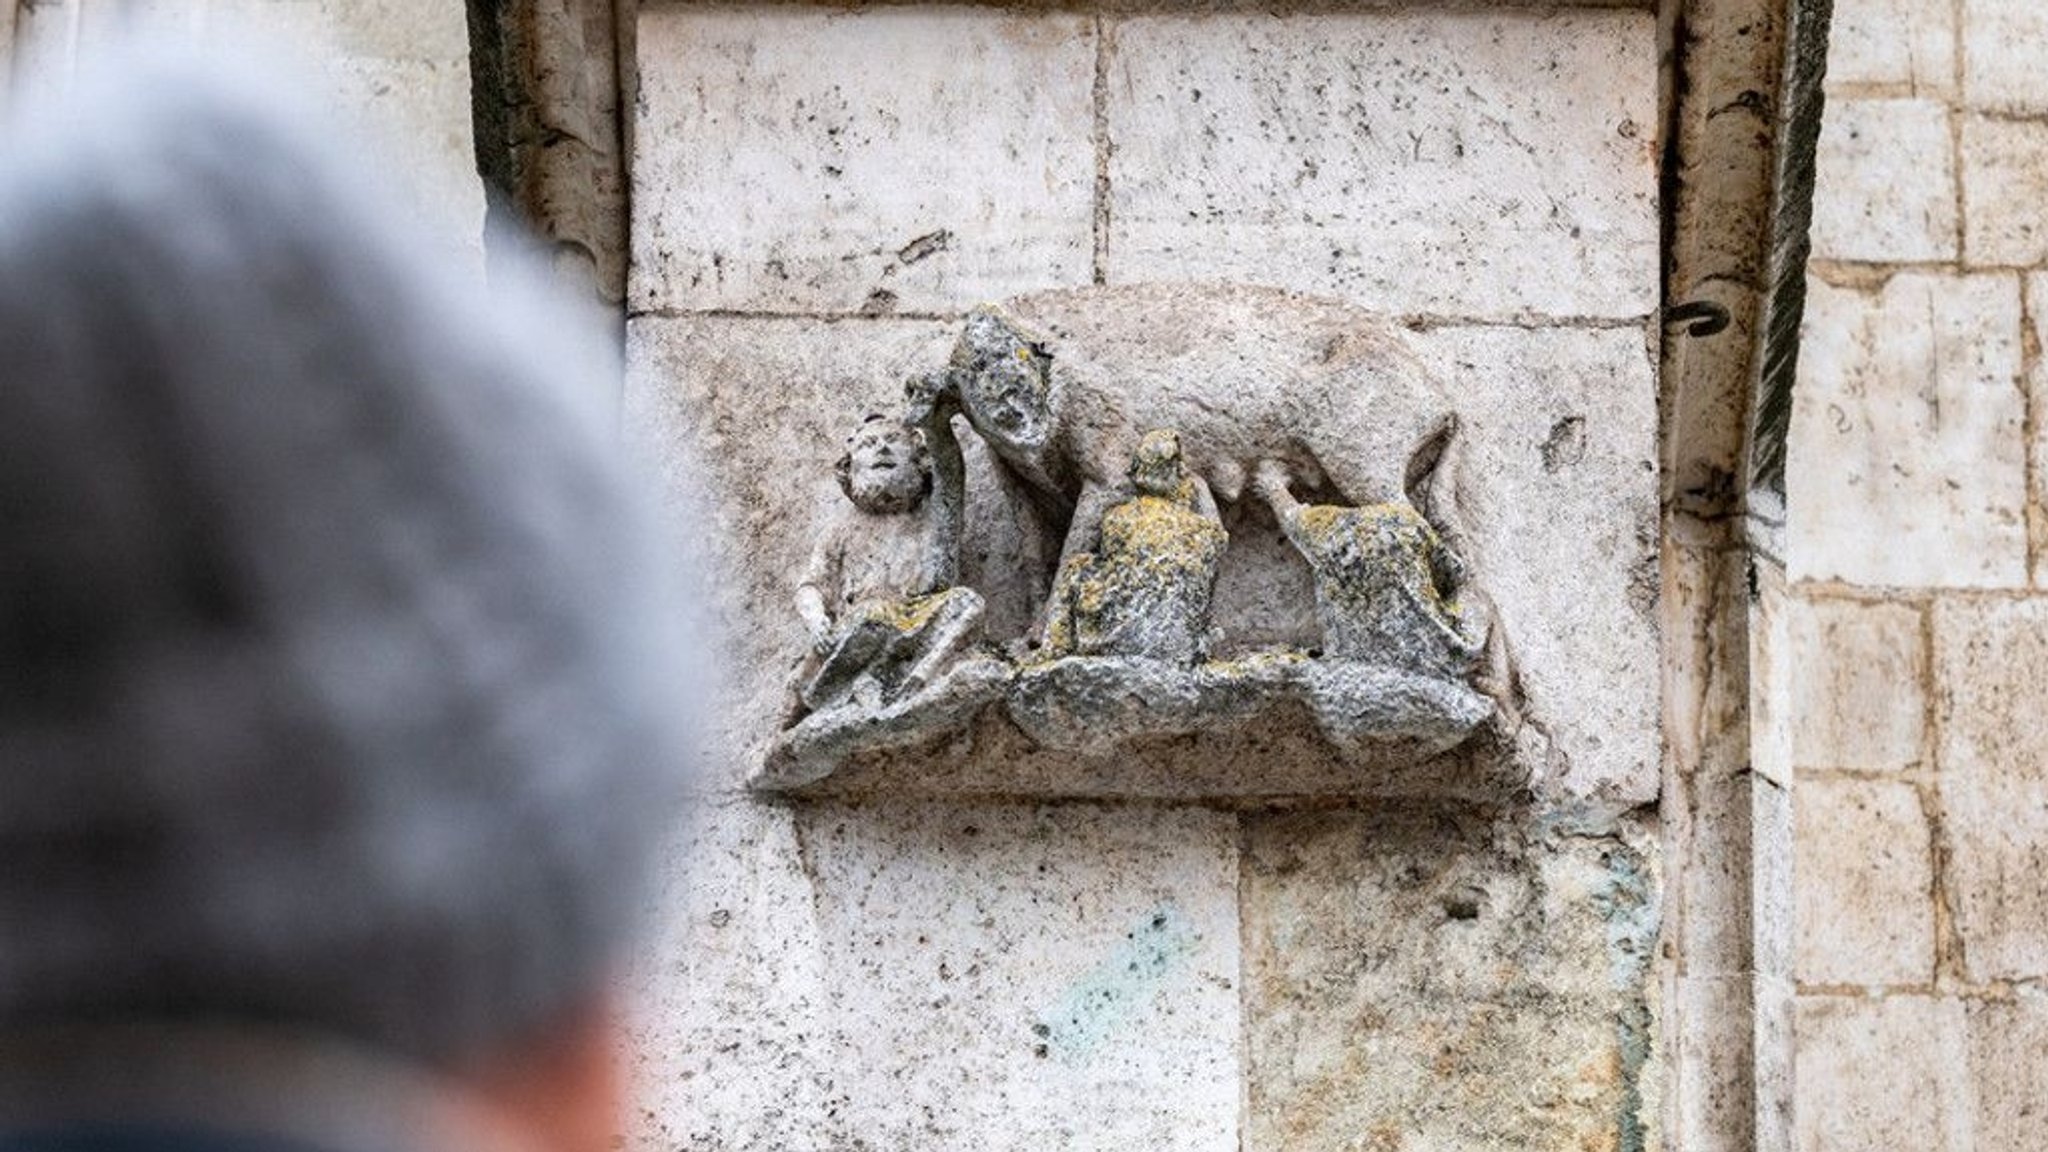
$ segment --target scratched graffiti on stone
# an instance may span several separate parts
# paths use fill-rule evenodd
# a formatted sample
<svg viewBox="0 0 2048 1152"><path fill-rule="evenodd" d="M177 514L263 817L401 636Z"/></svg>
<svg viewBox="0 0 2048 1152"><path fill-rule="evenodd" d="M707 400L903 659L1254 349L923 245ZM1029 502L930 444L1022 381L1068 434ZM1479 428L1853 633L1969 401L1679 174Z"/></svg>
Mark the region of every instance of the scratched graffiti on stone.
<svg viewBox="0 0 2048 1152"><path fill-rule="evenodd" d="M855 425L837 469L847 501L825 525L794 605L814 643L793 680L788 720L755 786L791 789L829 778L844 763L878 754L1023 740L1021 747L1114 764L1135 750L1220 731L1251 739L1306 723L1331 756L1422 761L1448 753L1513 713L1512 676L1482 584L1462 555L1454 474L1462 463L1455 410L1393 329L1348 314L1326 317L1284 298L1253 297L1275 321L1263 327L1234 299L1226 320L1203 314L1204 296L1107 289L1075 294L1074 322L1036 330L994 306L969 313L947 362L908 382L902 412L867 415ZM1010 489L1025 493L1060 559L1049 573L1020 574L1041 596L1023 635L982 637L983 593L961 582L966 482L958 436L978 436ZM1240 531L1278 542L1266 554L1296 568L1255 582L1274 618L1313 619L1313 632L1240 643L1214 618L1219 574L1230 571Z"/></svg>

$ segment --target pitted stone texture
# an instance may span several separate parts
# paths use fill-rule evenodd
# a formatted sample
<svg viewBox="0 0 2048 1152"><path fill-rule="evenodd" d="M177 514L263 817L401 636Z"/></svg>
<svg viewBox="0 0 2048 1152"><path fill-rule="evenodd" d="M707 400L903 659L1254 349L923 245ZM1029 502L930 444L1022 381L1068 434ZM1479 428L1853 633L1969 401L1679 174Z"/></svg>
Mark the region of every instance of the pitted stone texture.
<svg viewBox="0 0 2048 1152"><path fill-rule="evenodd" d="M2048 573L2038 561L2039 556L2048 555L2048 422L2048 370L2048 357L2037 355L2031 358L2028 399L2033 420L2033 437L2028 449L2033 467L2029 511L2030 538L2037 561L2034 576L2035 587L2039 588L2048 583ZM2028 275L2025 301L2034 348L2048 347L2043 341L2048 339L2048 273L2035 272Z"/></svg>
<svg viewBox="0 0 2048 1152"><path fill-rule="evenodd" d="M1834 89L1868 86L1900 90L1908 94L1944 98L1954 94L1956 75L1956 36L1953 4L1921 0L1839 0L1834 6L1827 64L1827 84ZM1829 116L1837 105L1830 99Z"/></svg>
<svg viewBox="0 0 2048 1152"><path fill-rule="evenodd" d="M201 18L214 28L248 27L311 41L316 37L350 58L367 59L467 61L470 49L467 24L461 8L415 0L196 0L158 0L163 7L175 11L202 10Z"/></svg>
<svg viewBox="0 0 2048 1152"><path fill-rule="evenodd" d="M1635 853L1618 840L1567 840L1532 851L1507 830L1438 812L1329 812L1247 817L1244 900L1250 1120L1244 1148L1257 1152L1310 1149L1643 1148L1644 1092L1662 1076L1650 1062L1654 1008L1649 977L1657 932L1654 880Z"/></svg>
<svg viewBox="0 0 2048 1152"><path fill-rule="evenodd" d="M746 6L650 6L639 18L640 85L634 203L632 308L834 312L949 311L1029 289L1088 282L1092 276L1095 172L1092 100L1095 52L1090 18L1070 13L1007 13L971 8L836 10L799 5Z"/></svg>
<svg viewBox="0 0 2048 1152"><path fill-rule="evenodd" d="M1969 1007L1970 1072L1975 1091L1975 1135L1977 1152L2033 1152L2048 1146L2048 1071L2048 1001L2037 989L2021 989L2013 1000L1977 1002Z"/></svg>
<svg viewBox="0 0 2048 1152"><path fill-rule="evenodd" d="M1942 597L1932 607L1934 682L1937 686L1939 761L1945 775L1952 777L2010 774L2048 783L2048 764L2040 752L2048 742L2048 600L1981 601Z"/></svg>
<svg viewBox="0 0 2048 1152"><path fill-rule="evenodd" d="M457 264L480 271L485 201L474 148L467 22L461 5L395 0L64 0L21 6L19 76L23 89L55 94L69 87L80 57L103 50L129 34L153 44L194 44L236 50L253 45L279 77L291 78L309 103L327 108L339 126L350 130L395 202L425 228L424 236Z"/></svg>
<svg viewBox="0 0 2048 1152"><path fill-rule="evenodd" d="M1813 254L1816 259L1874 262L1923 262L1955 259L1959 242L1953 143L1948 106L1933 100L1865 100L1830 98L1817 155L1819 190L1814 209Z"/></svg>
<svg viewBox="0 0 2048 1152"><path fill-rule="evenodd" d="M2048 122L2037 120L2012 120L1976 115L1961 116L1961 169L1966 226L1963 256L1968 263L1979 266L2024 266L2048 263L2048 220L2044 220L2037 207L2048 200ZM2030 54L2013 52L2013 59L2024 59Z"/></svg>
<svg viewBox="0 0 2048 1152"><path fill-rule="evenodd" d="M1798 899L1798 979L1806 985L1893 985L1929 983L1934 974L1934 923L1932 843L1917 787L1904 783L1848 778L1802 778L1797 786L1795 865Z"/></svg>
<svg viewBox="0 0 2048 1152"><path fill-rule="evenodd" d="M1535 718L1509 767L1561 802L1618 810L1654 799L1658 786L1655 504L1653 378L1641 331L1501 328L1423 331L1409 339L1448 387L1460 417L1457 497L1470 536L1472 585L1491 594ZM805 641L792 609L793 583L823 510L841 500L828 469L846 432L864 411L893 404L906 375L943 362L954 326L914 321L708 318L634 322L627 418L675 448L674 482L698 475L714 511L704 548L720 569L720 618L733 622L721 751L735 777L761 761L780 721L782 684ZM1162 749L1101 795L1430 794L1500 799L1496 771L1406 763L1364 774L1339 760L1254 740ZM1005 499L970 434L970 507L966 581L990 598L989 636L1016 637L1048 585L1058 538L1018 524L1027 503ZM1159 292L1190 295L1175 306L1197 315L1241 298L1246 311L1210 316L1213 324L1300 324L1299 315L1355 314L1339 304L1270 292L1135 288L1052 294L1015 303L1021 313L1048 319L1059 302L1075 328L1103 336L1074 346L1113 367L1117 341L1158 348ZM893 785L872 777L858 787L1013 794L1082 789L1095 770L997 734L904 763ZM1236 640L1289 622L1257 619L1277 600L1307 617L1314 601L1305 568L1258 509L1233 520L1216 621ZM1244 404L1285 410L1287 393L1244 400ZM1143 387L1179 388L1175 374L1163 370Z"/></svg>
<svg viewBox="0 0 2048 1152"><path fill-rule="evenodd" d="M1977 602L1942 600L1934 607L1935 681L1938 686L1940 787L1948 858L1948 884L1967 974L1979 981L2048 977L2048 937L2041 929L2048 916L2048 766L2039 752L2048 733L2048 678L2048 600Z"/></svg>
<svg viewBox="0 0 2048 1152"><path fill-rule="evenodd" d="M1894 994L1880 999L1807 997L1799 1003L1797 1030L1796 1116L1799 1152L1842 1152L1849 1149L1912 1149L1930 1152L1972 1152L1971 1103L1964 1007L1960 1001Z"/></svg>
<svg viewBox="0 0 2048 1152"><path fill-rule="evenodd" d="M1846 769L1870 772L1906 770L1921 762L1926 725L1925 650L1921 609L1906 605L1838 600L1795 599L1791 603L1790 646L1786 655L1792 695L1791 714L1785 719L1792 733L1794 764L1801 769Z"/></svg>
<svg viewBox="0 0 2048 1152"><path fill-rule="evenodd" d="M1160 15L1117 21L1108 88L1111 205L1107 271L1112 282L1225 278L1332 294L1388 311L1496 318L1526 316L1638 316L1654 311L1657 296L1656 23L1649 13L1575 10L1548 14L1376 10L1293 15Z"/></svg>
<svg viewBox="0 0 2048 1152"><path fill-rule="evenodd" d="M2035 113L2048 111L2048 83L2044 83L2037 48L2048 40L2048 7L2031 0L1960 0L1959 13L1963 28L1964 96L1969 107L2011 113Z"/></svg>
<svg viewBox="0 0 2048 1152"><path fill-rule="evenodd" d="M906 378L943 362L954 336L951 325L922 321L699 318L643 319L629 326L626 420L657 444L670 493L701 492L700 502L676 505L679 530L689 534L707 566L723 637L726 697L707 714L716 717L716 787L733 788L764 756L782 719L785 690L808 640L793 607L796 584L826 512L844 502L830 467L864 413L899 411ZM1032 514L1022 503L1007 503L976 436L964 436L970 499L962 578L988 599L987 630L997 637L1021 632L1042 589L1030 586L1030 573L1044 566L1036 537L1018 526Z"/></svg>
<svg viewBox="0 0 2048 1152"><path fill-rule="evenodd" d="M1614 810L1652 801L1659 789L1657 600L1659 593L1655 464L1655 372L1640 330L1436 328L1411 336L1417 349L1457 398L1464 458L1459 494L1471 542L1470 583L1492 597L1516 660L1532 715L1546 727L1553 757L1536 772L1547 796Z"/></svg>
<svg viewBox="0 0 2048 1152"><path fill-rule="evenodd" d="M693 843L680 844L662 906L667 921L639 972L638 1078L645 1103L635 1148L738 1151L854 1148L1236 1152L1239 1096L1237 828L1234 816L1190 809L937 805L768 807L743 802L701 813Z"/></svg>
<svg viewBox="0 0 2048 1152"><path fill-rule="evenodd" d="M1940 787L1949 852L1946 873L1967 975L1973 982L2048 979L2048 935L2041 926L2048 921L2048 799L2048 784L2036 772L2030 776L2008 771L1942 779Z"/></svg>
<svg viewBox="0 0 2048 1152"><path fill-rule="evenodd" d="M1839 580L1882 586L1989 587L2022 585L2027 581L2020 291L2017 275L1901 272L1872 293L1813 282L1807 309L1791 437L1791 458L1828 462L1828 467L1792 468L1789 478L1789 568L1794 579Z"/></svg>

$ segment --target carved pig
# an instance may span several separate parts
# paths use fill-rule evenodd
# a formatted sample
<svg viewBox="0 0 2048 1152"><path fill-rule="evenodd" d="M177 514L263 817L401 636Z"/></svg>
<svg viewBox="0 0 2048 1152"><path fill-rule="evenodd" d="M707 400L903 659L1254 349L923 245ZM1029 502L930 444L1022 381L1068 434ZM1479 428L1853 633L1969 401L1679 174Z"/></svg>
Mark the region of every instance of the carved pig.
<svg viewBox="0 0 2048 1152"><path fill-rule="evenodd" d="M1062 558L1090 547L1104 510L1128 495L1124 467L1147 429L1178 431L1188 467L1225 505L1238 502L1261 460L1279 460L1296 483L1346 505L1410 502L1457 545L1446 464L1457 426L1451 404L1395 330L1351 306L1269 289L1152 285L1046 293L971 313L946 375L968 420L997 456L1041 497L1054 523L1067 525Z"/></svg>

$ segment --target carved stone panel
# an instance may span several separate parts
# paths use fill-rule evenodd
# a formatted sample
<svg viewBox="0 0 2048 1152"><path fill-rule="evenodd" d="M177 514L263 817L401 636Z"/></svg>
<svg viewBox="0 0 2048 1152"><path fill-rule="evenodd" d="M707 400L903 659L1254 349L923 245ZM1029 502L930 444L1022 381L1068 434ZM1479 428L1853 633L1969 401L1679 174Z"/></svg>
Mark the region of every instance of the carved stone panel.
<svg viewBox="0 0 2048 1152"><path fill-rule="evenodd" d="M751 785L769 790L1216 798L1353 795L1512 799L1534 784L1555 790L1576 749L1561 746L1544 713L1557 674L1526 675L1519 653L1571 647L1577 623L1530 587L1530 564L1554 557L1571 509L1518 507L1531 475L1566 478L1613 437L1583 416L1513 428L1518 444L1501 443L1500 365L1484 385L1459 378L1477 367L1434 332L1411 332L1337 301L1244 287L1132 286L1043 293L977 309L952 322L905 322L904 351L834 368L874 376L810 398L805 420L839 448L781 462L776 479L822 495L761 528L778 539L780 596L749 595L741 612L785 639L756 659L781 668L779 689L757 672ZM1598 544L1607 572L1557 573L1565 588L1612 584L1612 547ZM1615 507L1622 538L1645 510L1627 493ZM1623 654L1647 671L1645 626ZM1486 477L1507 447L1530 454ZM1566 791L1613 791L1611 778Z"/></svg>

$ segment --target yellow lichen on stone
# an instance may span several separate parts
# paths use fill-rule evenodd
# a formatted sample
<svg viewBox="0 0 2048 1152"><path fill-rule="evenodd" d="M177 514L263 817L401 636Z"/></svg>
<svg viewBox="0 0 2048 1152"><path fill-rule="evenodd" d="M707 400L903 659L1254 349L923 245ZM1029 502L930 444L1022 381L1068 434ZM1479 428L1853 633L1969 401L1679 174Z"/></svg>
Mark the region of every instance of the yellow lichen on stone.
<svg viewBox="0 0 2048 1152"><path fill-rule="evenodd" d="M1141 494L1116 506L1103 517L1101 549L1074 557L1063 570L1054 588L1055 607L1046 638L1045 658L1077 654L1171 655L1191 658L1200 645L1215 574L1228 538L1221 526L1174 499Z"/></svg>
<svg viewBox="0 0 2048 1152"><path fill-rule="evenodd" d="M1415 509L1403 504L1386 503L1354 507L1315 505L1302 508L1297 524L1311 552L1344 561L1333 573L1335 590L1368 597L1387 580L1394 580L1433 609L1455 619L1459 614L1459 605L1443 596L1434 576L1435 562L1443 546L1433 527Z"/></svg>

